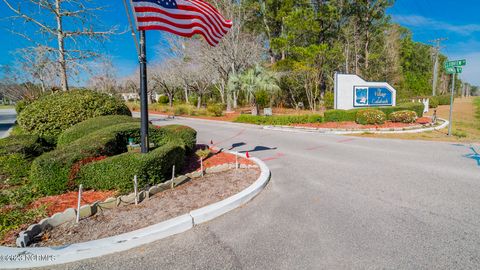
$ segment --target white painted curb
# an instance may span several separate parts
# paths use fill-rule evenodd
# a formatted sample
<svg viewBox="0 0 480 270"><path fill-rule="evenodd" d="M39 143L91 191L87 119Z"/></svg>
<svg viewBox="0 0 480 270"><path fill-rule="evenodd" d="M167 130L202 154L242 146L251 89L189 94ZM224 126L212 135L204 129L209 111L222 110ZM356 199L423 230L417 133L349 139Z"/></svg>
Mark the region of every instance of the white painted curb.
<svg viewBox="0 0 480 270"><path fill-rule="evenodd" d="M287 132L310 133L329 134L336 135L359 134L367 133L378 134L391 134L414 133L419 133L428 131L439 130L444 128L448 126L449 121L444 119L439 118L437 119L444 122L441 125L433 127L414 129L409 129L387 130L375 130L371 129L359 130L337 130L331 129L309 128L301 127L279 126L264 126L263 128L267 130L283 131Z"/></svg>
<svg viewBox="0 0 480 270"><path fill-rule="evenodd" d="M270 178L270 172L268 168L265 163L260 160L256 158L250 158L260 166L261 172L260 177L251 185L247 188L240 192L228 198L221 201L204 207L190 212L190 214L193 218L194 224L200 224L208 221L226 213L244 204L250 200L254 197L265 187L268 182Z"/></svg>
<svg viewBox="0 0 480 270"><path fill-rule="evenodd" d="M242 191L228 198L221 201L190 212L190 213L170 219L166 221L137 230L119 235L91 241L58 247L19 248L5 247L0 246L0 269L19 268L31 268L72 262L101 256L130 249L136 247L177 234L184 232L192 228L195 224L199 224L215 218L244 204L257 195L266 185L270 179L271 174L270 171L264 162L256 158L249 158L260 167L261 171L259 178L251 185ZM239 156L244 157L246 155L234 152L229 152Z"/></svg>

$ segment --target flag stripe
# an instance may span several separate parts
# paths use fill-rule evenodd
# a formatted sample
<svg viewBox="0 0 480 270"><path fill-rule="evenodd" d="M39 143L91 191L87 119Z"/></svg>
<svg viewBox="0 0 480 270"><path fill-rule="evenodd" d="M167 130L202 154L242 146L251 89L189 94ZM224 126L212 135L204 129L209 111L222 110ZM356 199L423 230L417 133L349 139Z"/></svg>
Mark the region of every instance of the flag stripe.
<svg viewBox="0 0 480 270"><path fill-rule="evenodd" d="M139 27L141 31L142 30L160 30L172 33L173 34L185 37L189 37L189 38L195 35L195 34L199 34L203 36L209 45L214 46L219 43L213 42L208 39L203 29L199 28L192 28L187 31L181 29L175 28L168 24L164 24L158 23L160 24L153 24L146 26Z"/></svg>
<svg viewBox="0 0 480 270"><path fill-rule="evenodd" d="M201 12L196 11L196 10L188 12L188 13L182 10L176 9L162 9L157 5L149 3L134 3L136 13L143 12L156 12L169 15L175 18L188 20L188 17L183 18L175 16L183 16L188 15L197 16L201 16L207 20L208 20L208 24L213 26L217 32L226 33L228 29L223 28L214 20L207 15ZM136 15L141 17L141 14Z"/></svg>
<svg viewBox="0 0 480 270"><path fill-rule="evenodd" d="M228 31L232 27L232 22L226 19L211 5L201 0L133 0L133 6L139 30L160 30L169 32L178 35L186 37L191 37L197 34L202 35L211 46L215 46Z"/></svg>
<svg viewBox="0 0 480 270"><path fill-rule="evenodd" d="M140 17L139 16L138 21L142 26L146 26L156 24L157 22L167 24L169 24L176 28L183 29L189 29L193 27L199 27L203 29L206 33L204 34L208 35L209 39L214 40L212 41L217 42L219 41L221 37L217 37L212 35L212 34L207 27L203 23L192 21L190 23L186 24L177 23L172 20L168 20L163 18L155 17Z"/></svg>
<svg viewBox="0 0 480 270"><path fill-rule="evenodd" d="M166 14L162 10L159 15L157 12L142 12L140 16L137 17L138 22L148 22L149 20L154 21L162 21L166 23L171 20L173 24L182 25L188 25L193 22L201 23L206 29L210 34L218 38L223 36L217 32L214 28L213 30L211 25L207 23L203 17L193 15L177 14Z"/></svg>

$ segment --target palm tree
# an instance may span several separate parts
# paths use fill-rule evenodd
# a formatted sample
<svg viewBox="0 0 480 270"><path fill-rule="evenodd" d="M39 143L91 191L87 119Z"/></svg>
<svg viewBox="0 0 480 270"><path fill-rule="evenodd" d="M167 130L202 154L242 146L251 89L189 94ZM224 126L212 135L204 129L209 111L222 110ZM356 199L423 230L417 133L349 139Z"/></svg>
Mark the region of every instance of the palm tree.
<svg viewBox="0 0 480 270"><path fill-rule="evenodd" d="M258 65L248 70L242 74L231 77L228 83L228 87L230 91L235 89L239 89L246 92L248 96L251 96L254 109L252 112L253 115L259 115L259 110L257 100L257 93L262 90L267 92L272 93L280 89L277 83L277 79L275 76L275 74L262 68L262 67Z"/></svg>

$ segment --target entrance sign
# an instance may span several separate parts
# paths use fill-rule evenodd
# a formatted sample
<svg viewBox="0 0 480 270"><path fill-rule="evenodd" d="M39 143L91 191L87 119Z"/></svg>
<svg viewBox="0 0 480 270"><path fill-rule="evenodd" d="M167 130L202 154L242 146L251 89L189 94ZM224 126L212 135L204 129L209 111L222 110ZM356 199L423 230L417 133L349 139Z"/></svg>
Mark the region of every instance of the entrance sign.
<svg viewBox="0 0 480 270"><path fill-rule="evenodd" d="M392 106L392 91L385 87L379 86L380 87L370 86L371 87L365 86L354 86L354 107L380 106Z"/></svg>
<svg viewBox="0 0 480 270"><path fill-rule="evenodd" d="M445 62L444 67L445 65L445 68L455 67L464 66L466 65L466 60L464 59L460 60L449 61Z"/></svg>
<svg viewBox="0 0 480 270"><path fill-rule="evenodd" d="M396 105L396 90L386 82L367 82L357 75L347 74L335 74L334 105L334 109L342 109L346 110L350 109L363 107L394 106Z"/></svg>

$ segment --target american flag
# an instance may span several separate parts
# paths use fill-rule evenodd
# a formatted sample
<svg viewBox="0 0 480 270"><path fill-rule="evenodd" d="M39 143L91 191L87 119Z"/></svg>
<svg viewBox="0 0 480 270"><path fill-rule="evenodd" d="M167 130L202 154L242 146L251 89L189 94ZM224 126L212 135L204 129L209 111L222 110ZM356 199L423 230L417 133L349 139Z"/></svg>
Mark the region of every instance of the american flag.
<svg viewBox="0 0 480 270"><path fill-rule="evenodd" d="M161 30L185 37L191 37L196 34L202 35L211 46L217 45L222 38L232 26L232 22L226 19L210 4L201 0L132 0L134 10L139 30Z"/></svg>

